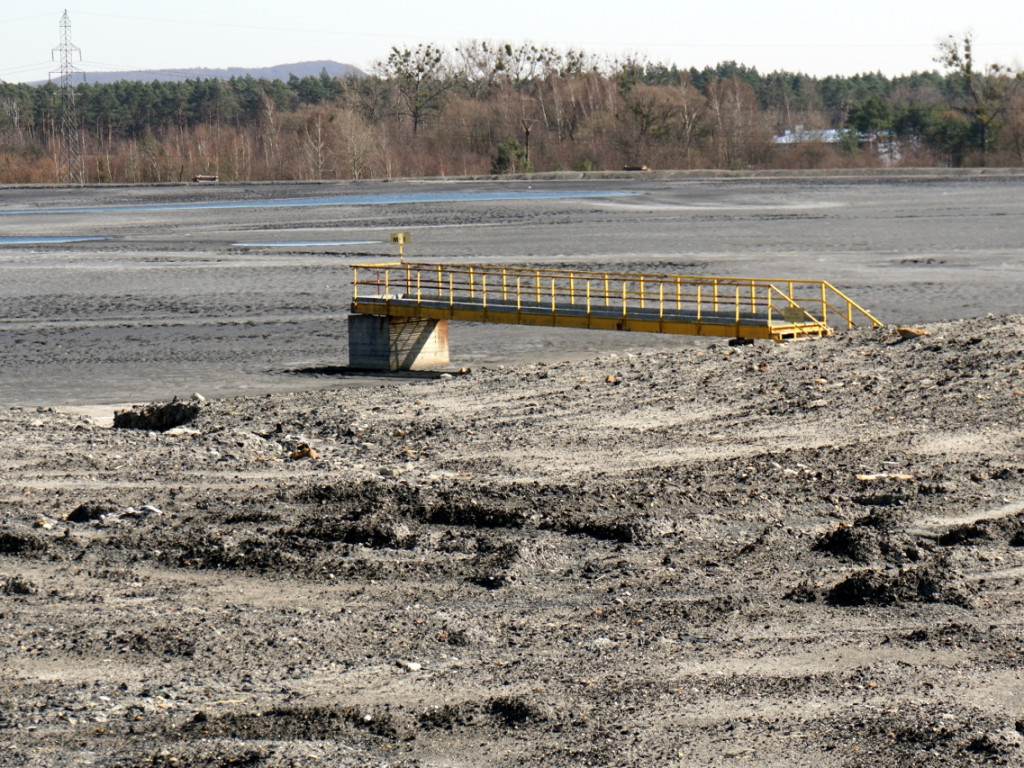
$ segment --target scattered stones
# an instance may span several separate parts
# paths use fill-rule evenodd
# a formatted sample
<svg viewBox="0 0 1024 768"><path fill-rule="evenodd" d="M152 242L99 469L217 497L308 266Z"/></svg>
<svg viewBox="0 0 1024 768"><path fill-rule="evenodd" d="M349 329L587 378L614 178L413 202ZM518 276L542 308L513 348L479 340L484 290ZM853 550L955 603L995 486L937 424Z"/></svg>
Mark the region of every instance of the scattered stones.
<svg viewBox="0 0 1024 768"><path fill-rule="evenodd" d="M138 509L130 506L120 512L119 517L126 518L140 518L155 515L159 516L165 514L162 510L152 505L144 505Z"/></svg>
<svg viewBox="0 0 1024 768"><path fill-rule="evenodd" d="M915 479L915 475L904 473L877 473L873 474L857 474L856 479L861 482L870 483L881 480L892 479L903 481L911 481Z"/></svg>
<svg viewBox="0 0 1024 768"><path fill-rule="evenodd" d="M305 459L316 459L320 457L316 450L307 444L302 444L288 455L289 460L293 461Z"/></svg>
<svg viewBox="0 0 1024 768"><path fill-rule="evenodd" d="M1024 752L1024 735L1014 728L1005 728L995 731L987 731L972 739L967 748L971 752L978 753L998 758L1019 758Z"/></svg>
<svg viewBox="0 0 1024 768"><path fill-rule="evenodd" d="M929 335L930 335L930 331L924 328L916 327L900 327L896 329L898 334L902 340L907 340Z"/></svg>
<svg viewBox="0 0 1024 768"><path fill-rule="evenodd" d="M30 581L19 576L4 576L0 575L0 593L8 595L28 596L36 594L38 590L37 586Z"/></svg>
<svg viewBox="0 0 1024 768"><path fill-rule="evenodd" d="M6 412L0 499L0 565L25 583L0 576L0 645L18 677L0 704L0 730L23 751L45 746L54 763L73 761L88 738L112 765L411 765L436 759L502 765L713 764L727 747L734 758L788 765L798 749L808 763L980 765L1021 762L1005 725L1021 715L1004 710L1024 648L1014 607L1019 603L1024 487L1017 434L1024 402L1011 394L1024 368L1024 321L992 335L978 324L899 347L889 328L806 344L732 349L728 361L708 354L657 355L482 372L449 386L428 378L349 389L208 402L190 425L162 433L79 429L61 416ZM983 684L996 688L983 712L957 694ZM319 460L274 463L315 444ZM609 372L621 373L623 386L598 386ZM48 669L76 672L41 680Z"/></svg>

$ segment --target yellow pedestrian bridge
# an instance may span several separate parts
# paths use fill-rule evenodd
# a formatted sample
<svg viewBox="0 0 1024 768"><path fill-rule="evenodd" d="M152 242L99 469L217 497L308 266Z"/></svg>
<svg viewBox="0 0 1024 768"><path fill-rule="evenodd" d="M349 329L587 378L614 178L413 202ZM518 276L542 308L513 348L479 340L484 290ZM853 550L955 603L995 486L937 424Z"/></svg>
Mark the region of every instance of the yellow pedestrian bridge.
<svg viewBox="0 0 1024 768"><path fill-rule="evenodd" d="M463 264L393 262L353 266L353 314L377 317L375 328L387 330L388 368L428 367L441 362L431 350L443 344L442 360L447 364L447 328L436 329L437 321L459 321L631 331L782 341L817 338L833 334L836 327L848 329L857 325L880 326L879 320L827 281L722 277L523 268ZM367 340L363 331L372 327L366 322L354 329L350 318L350 363L357 367L386 367L352 357L354 347L363 344L363 351L378 358L385 345L382 339ZM421 336L425 333L439 336L433 340ZM420 323L410 330L409 321Z"/></svg>

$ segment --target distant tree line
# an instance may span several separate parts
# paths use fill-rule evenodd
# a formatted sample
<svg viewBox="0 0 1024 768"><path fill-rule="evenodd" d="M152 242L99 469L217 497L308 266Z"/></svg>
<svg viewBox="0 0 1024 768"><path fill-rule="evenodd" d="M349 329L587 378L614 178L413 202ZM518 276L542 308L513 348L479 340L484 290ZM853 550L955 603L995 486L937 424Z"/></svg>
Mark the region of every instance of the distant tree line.
<svg viewBox="0 0 1024 768"><path fill-rule="evenodd" d="M368 76L291 78L287 81L249 78L79 84L75 89L76 110L85 154L85 179L91 183L183 181L198 175L215 175L224 180L320 179L481 174L538 170L806 168L908 166L1023 165L1024 161L1024 74L999 65L977 68L970 35L945 39L935 56L942 69L889 78L879 73L820 78L789 72L763 73L735 62L688 70L636 58L605 63L584 52L524 44L470 42L450 50L430 44L394 49ZM61 144L61 100L58 86L0 83L0 183L57 182Z"/></svg>

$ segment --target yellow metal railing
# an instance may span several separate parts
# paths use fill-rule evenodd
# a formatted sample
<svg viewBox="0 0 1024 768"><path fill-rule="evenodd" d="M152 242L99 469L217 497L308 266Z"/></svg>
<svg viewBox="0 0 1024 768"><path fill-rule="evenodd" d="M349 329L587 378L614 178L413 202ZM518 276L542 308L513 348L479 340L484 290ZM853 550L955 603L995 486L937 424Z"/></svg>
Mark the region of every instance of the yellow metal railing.
<svg viewBox="0 0 1024 768"><path fill-rule="evenodd" d="M710 322L765 325L774 333L815 336L832 333L831 323L852 329L858 322L880 327L880 321L828 282L807 280L722 277L603 272L427 263L384 263L353 266L353 309L360 304L398 302L426 307L477 307L483 312L545 312L554 316L568 313L609 316L657 318L664 321Z"/></svg>

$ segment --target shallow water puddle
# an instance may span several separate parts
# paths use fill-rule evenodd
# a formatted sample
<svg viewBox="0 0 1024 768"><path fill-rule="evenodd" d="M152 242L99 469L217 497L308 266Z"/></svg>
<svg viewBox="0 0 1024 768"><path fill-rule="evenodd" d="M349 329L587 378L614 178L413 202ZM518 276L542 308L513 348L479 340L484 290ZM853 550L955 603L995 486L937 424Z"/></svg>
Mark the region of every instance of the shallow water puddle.
<svg viewBox="0 0 1024 768"><path fill-rule="evenodd" d="M106 237L90 236L28 236L24 237L10 236L0 236L0 245L21 245L70 243L90 241L100 241L110 239Z"/></svg>
<svg viewBox="0 0 1024 768"><path fill-rule="evenodd" d="M362 245L381 244L387 242L383 240L356 240L354 241L276 241L254 242L239 242L231 244L234 247L307 247L330 246L341 246Z"/></svg>
<svg viewBox="0 0 1024 768"><path fill-rule="evenodd" d="M626 197L637 193L619 190L585 191L504 190L506 191L384 194L354 195L248 201L216 201L197 203L146 204L86 207L22 209L0 211L0 215L10 215L121 212L139 212L263 208L316 207L350 205L383 205L429 203L507 201L521 200Z"/></svg>

